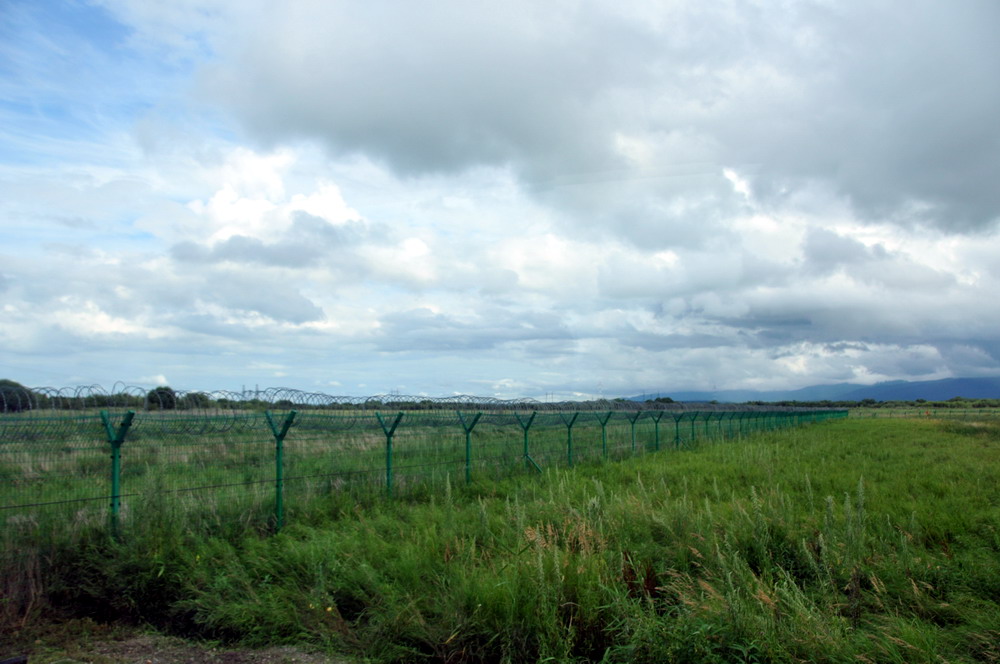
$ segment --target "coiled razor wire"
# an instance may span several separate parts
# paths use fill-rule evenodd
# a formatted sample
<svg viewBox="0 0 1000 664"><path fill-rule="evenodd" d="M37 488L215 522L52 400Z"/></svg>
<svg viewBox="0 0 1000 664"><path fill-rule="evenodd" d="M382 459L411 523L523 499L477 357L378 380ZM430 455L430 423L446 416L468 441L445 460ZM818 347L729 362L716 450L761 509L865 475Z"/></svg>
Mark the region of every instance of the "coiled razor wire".
<svg viewBox="0 0 1000 664"><path fill-rule="evenodd" d="M420 411L422 426L453 426L459 413L485 413L493 425L518 425L521 418L534 411L540 414L579 411L621 413L668 411L676 418L689 411L793 411L792 407L759 406L608 399L544 402L531 398L504 399L471 395L432 397L421 395L380 394L372 396L340 396L281 387L244 391L216 390L212 391L180 390L167 387L147 388L116 383L109 389L96 385L57 388L51 387L25 387L2 380L0 384L0 440L26 440L46 437L57 430L79 429L85 419L92 419L100 411L106 411L115 419L130 410L143 414L132 423L133 430L166 435L202 435L244 431L257 431L267 426L263 419L255 416L264 411L300 411L296 425L302 429L345 430L354 428L361 419L368 420L377 412Z"/></svg>
<svg viewBox="0 0 1000 664"><path fill-rule="evenodd" d="M617 411L680 410L718 411L729 410L776 410L775 406L665 402L659 400L637 401L622 399L569 400L544 402L531 398L506 399L472 395L456 395L437 397L418 395L384 394L368 396L341 396L282 387L242 391L216 390L212 391L184 390L162 387L151 389L117 383L109 390L99 385L56 388L0 385L0 414L37 413L44 411L91 411L97 409L116 410L198 412L220 415L230 412L295 409L299 410L362 411L383 410L430 410L512 412L533 411Z"/></svg>

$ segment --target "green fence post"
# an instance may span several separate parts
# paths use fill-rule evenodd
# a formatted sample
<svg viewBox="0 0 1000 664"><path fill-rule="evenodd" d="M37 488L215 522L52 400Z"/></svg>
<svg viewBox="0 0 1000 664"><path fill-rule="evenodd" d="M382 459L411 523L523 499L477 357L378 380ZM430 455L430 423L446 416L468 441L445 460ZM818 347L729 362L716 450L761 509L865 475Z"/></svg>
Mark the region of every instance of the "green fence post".
<svg viewBox="0 0 1000 664"><path fill-rule="evenodd" d="M271 411L264 411L265 418L275 439L275 533L279 532L284 524L283 489L283 443L298 411L292 410L287 413L280 427L275 423Z"/></svg>
<svg viewBox="0 0 1000 664"><path fill-rule="evenodd" d="M386 474L387 494L390 499L393 495L393 436L397 427L405 414L400 410L390 425L381 416L380 412L376 412L376 416L386 436Z"/></svg>
<svg viewBox="0 0 1000 664"><path fill-rule="evenodd" d="M746 431L744 425L744 423L748 421L752 413L748 411L740 412L738 430L740 437L746 436Z"/></svg>
<svg viewBox="0 0 1000 664"><path fill-rule="evenodd" d="M737 413L736 411L729 411L728 415L725 419L727 424L723 433L723 437L729 439L733 439L733 420Z"/></svg>
<svg viewBox="0 0 1000 664"><path fill-rule="evenodd" d="M466 484L471 484L471 435L472 431L482 414L482 412L478 412L468 423L461 411L456 411L458 415L461 424L465 432L465 474Z"/></svg>
<svg viewBox="0 0 1000 664"><path fill-rule="evenodd" d="M640 409L639 411L632 415L626 415L630 423L630 432L632 453L635 454L636 448L636 423L643 413Z"/></svg>
<svg viewBox="0 0 1000 664"><path fill-rule="evenodd" d="M571 418L567 419L564 413L560 412L560 417L566 426L567 428L567 456L568 464L571 468L573 464L573 449L572 428L580 412L574 412Z"/></svg>
<svg viewBox="0 0 1000 664"><path fill-rule="evenodd" d="M110 508L110 526L113 537L117 538L120 532L119 525L121 498L121 448L135 415L134 411L130 410L126 412L120 424L117 428L112 424L108 411L102 410L100 414L111 449L111 485Z"/></svg>
<svg viewBox="0 0 1000 664"><path fill-rule="evenodd" d="M679 449L681 441L680 430L680 423L684 416L685 412L681 412L672 416L675 422L675 437L674 441L676 449Z"/></svg>
<svg viewBox="0 0 1000 664"><path fill-rule="evenodd" d="M606 426L613 413L612 411L608 411L604 414L594 413L595 416L600 423L602 435L602 454L605 461L608 457L607 444L607 439ZM633 442L633 453L634 451L634 440Z"/></svg>
<svg viewBox="0 0 1000 664"><path fill-rule="evenodd" d="M523 421L519 413L515 413L515 417L522 428L523 432L523 456L526 467L532 466L540 473L542 472L540 468L530 455L529 450L529 430L538 412L534 410L526 420Z"/></svg>
<svg viewBox="0 0 1000 664"><path fill-rule="evenodd" d="M650 411L649 416L654 422L654 451L659 451L660 447L660 436L659 427L660 421L664 415L664 411L656 411L655 413Z"/></svg>

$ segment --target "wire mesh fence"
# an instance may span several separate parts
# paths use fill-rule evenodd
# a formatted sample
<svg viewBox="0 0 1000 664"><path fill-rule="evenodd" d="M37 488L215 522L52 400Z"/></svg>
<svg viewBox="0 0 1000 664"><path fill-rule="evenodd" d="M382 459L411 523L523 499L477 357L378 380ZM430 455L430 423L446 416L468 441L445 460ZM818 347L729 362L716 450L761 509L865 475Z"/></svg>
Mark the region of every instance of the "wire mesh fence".
<svg viewBox="0 0 1000 664"><path fill-rule="evenodd" d="M117 534L153 503L159 517L206 521L214 527L251 526L264 530L279 530L297 512L323 496L402 496L450 484L473 482L687 446L703 440L736 438L750 433L848 415L846 410L741 408L704 405L696 409L672 403L615 401L543 403L525 399L508 401L475 397L424 398L393 395L353 398L275 389L239 393L150 390L117 386L108 392L100 388L0 390L0 513L8 546L25 533L99 526Z"/></svg>
<svg viewBox="0 0 1000 664"><path fill-rule="evenodd" d="M851 418L874 419L907 418L962 419L993 419L1000 418L1000 408L992 407L943 407L932 405L921 407L872 407L851 409L850 414Z"/></svg>
<svg viewBox="0 0 1000 664"><path fill-rule="evenodd" d="M369 500L426 496L462 483L483 483L515 475L692 446L702 441L732 439L756 432L847 416L847 410L692 407L660 402L602 401L550 403L470 397L426 398L391 395L363 398L340 397L278 389L237 393L112 388L32 389L0 384L0 626L12 624L29 614L46 578L45 568L62 552L74 552L96 537L118 539L155 532L221 535L250 532L273 533L290 524Z"/></svg>

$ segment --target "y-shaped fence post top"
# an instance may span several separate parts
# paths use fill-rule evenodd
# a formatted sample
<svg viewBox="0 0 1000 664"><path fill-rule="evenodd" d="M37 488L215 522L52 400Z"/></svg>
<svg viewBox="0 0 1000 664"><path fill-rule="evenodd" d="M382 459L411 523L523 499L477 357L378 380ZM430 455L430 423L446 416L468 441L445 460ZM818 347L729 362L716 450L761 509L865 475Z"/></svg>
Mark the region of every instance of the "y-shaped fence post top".
<svg viewBox="0 0 1000 664"><path fill-rule="evenodd" d="M483 413L482 412L478 412L473 416L471 420L467 420L464 414L460 411L456 411L461 424L466 433L471 433L474 428L481 417Z"/></svg>
<svg viewBox="0 0 1000 664"><path fill-rule="evenodd" d="M561 419L568 429L572 427L579 415L579 411L574 411L571 417L567 418L566 414L562 412L559 413Z"/></svg>
<svg viewBox="0 0 1000 664"><path fill-rule="evenodd" d="M530 428L538 412L539 411L532 411L531 415L525 420L522 420L520 413L515 413L515 417L522 429L526 431Z"/></svg>
<svg viewBox="0 0 1000 664"><path fill-rule="evenodd" d="M107 410L103 410L99 413L107 435L108 442L114 446L120 447L123 443L126 435L136 415L135 411L131 410L126 412L119 426L117 428L111 421L110 415Z"/></svg>
<svg viewBox="0 0 1000 664"><path fill-rule="evenodd" d="M376 417L382 428L386 436L391 438L404 415L404 411L399 411L390 424L383 418L381 412L376 412Z"/></svg>
<svg viewBox="0 0 1000 664"><path fill-rule="evenodd" d="M289 411L281 425L280 430L273 418L272 412L269 410L264 413L267 422L276 440L283 441L297 414L296 410Z"/></svg>

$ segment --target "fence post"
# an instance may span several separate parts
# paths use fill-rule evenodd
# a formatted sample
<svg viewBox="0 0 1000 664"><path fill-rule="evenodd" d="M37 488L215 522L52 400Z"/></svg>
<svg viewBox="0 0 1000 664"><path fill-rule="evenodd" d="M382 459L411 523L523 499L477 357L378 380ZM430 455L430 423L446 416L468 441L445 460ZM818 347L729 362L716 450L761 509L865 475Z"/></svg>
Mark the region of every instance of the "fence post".
<svg viewBox="0 0 1000 664"><path fill-rule="evenodd" d="M111 485L110 508L110 525L113 537L118 538L119 534L119 520L121 500L121 448L135 415L134 411L130 410L126 412L120 424L117 428L112 424L108 411L102 410L100 414L111 449Z"/></svg>
<svg viewBox="0 0 1000 664"><path fill-rule="evenodd" d="M607 447L607 439L606 426L613 413L612 411L608 411L602 415L598 413L593 414L601 424L602 438L602 452L604 460L607 460L608 456ZM634 439L633 441L633 452L634 450Z"/></svg>
<svg viewBox="0 0 1000 664"><path fill-rule="evenodd" d="M654 451L659 451L660 447L660 436L659 427L660 421L664 415L664 411L658 411L649 413L650 418L654 421Z"/></svg>
<svg viewBox="0 0 1000 664"><path fill-rule="evenodd" d="M538 411L533 411L529 417L525 420L522 419L519 413L515 413L515 417L522 428L523 432L523 456L526 467L532 466L540 473L542 472L540 468L530 455L529 450L529 430Z"/></svg>
<svg viewBox="0 0 1000 664"><path fill-rule="evenodd" d="M578 410L567 420L566 415L560 411L560 417L566 426L567 428L567 456L568 464L571 468L573 464L573 451L572 428L579 414Z"/></svg>
<svg viewBox="0 0 1000 664"><path fill-rule="evenodd" d="M679 449L681 441L680 430L680 422L684 416L684 411L672 416L675 422L675 437L674 441L675 445L675 448Z"/></svg>
<svg viewBox="0 0 1000 664"><path fill-rule="evenodd" d="M701 413L700 411L694 411L693 416L691 420L691 443L693 446L696 441L697 436L696 427L696 422Z"/></svg>
<svg viewBox="0 0 1000 664"><path fill-rule="evenodd" d="M744 426L744 422L748 420L748 419L751 414L748 410L741 412L739 417L738 432L741 438L745 436L746 434Z"/></svg>
<svg viewBox="0 0 1000 664"><path fill-rule="evenodd" d="M279 532L284 524L283 491L283 443L298 411L290 410L279 428L273 418L271 411L264 411L265 418L275 439L275 533Z"/></svg>
<svg viewBox="0 0 1000 664"><path fill-rule="evenodd" d="M636 433L635 429L637 420L640 418L644 411L639 410L633 415L626 415L630 423L630 432L632 453L635 454L636 446Z"/></svg>
<svg viewBox="0 0 1000 664"><path fill-rule="evenodd" d="M456 411L458 415L461 424L465 432L465 474L466 484L471 484L471 432L480 418L483 412L477 412L470 422L467 422L461 411Z"/></svg>
<svg viewBox="0 0 1000 664"><path fill-rule="evenodd" d="M400 410L390 425L382 417L380 412L376 412L376 416L386 436L386 473L387 495L391 498L393 495L393 449L392 440L396 429L405 414Z"/></svg>

